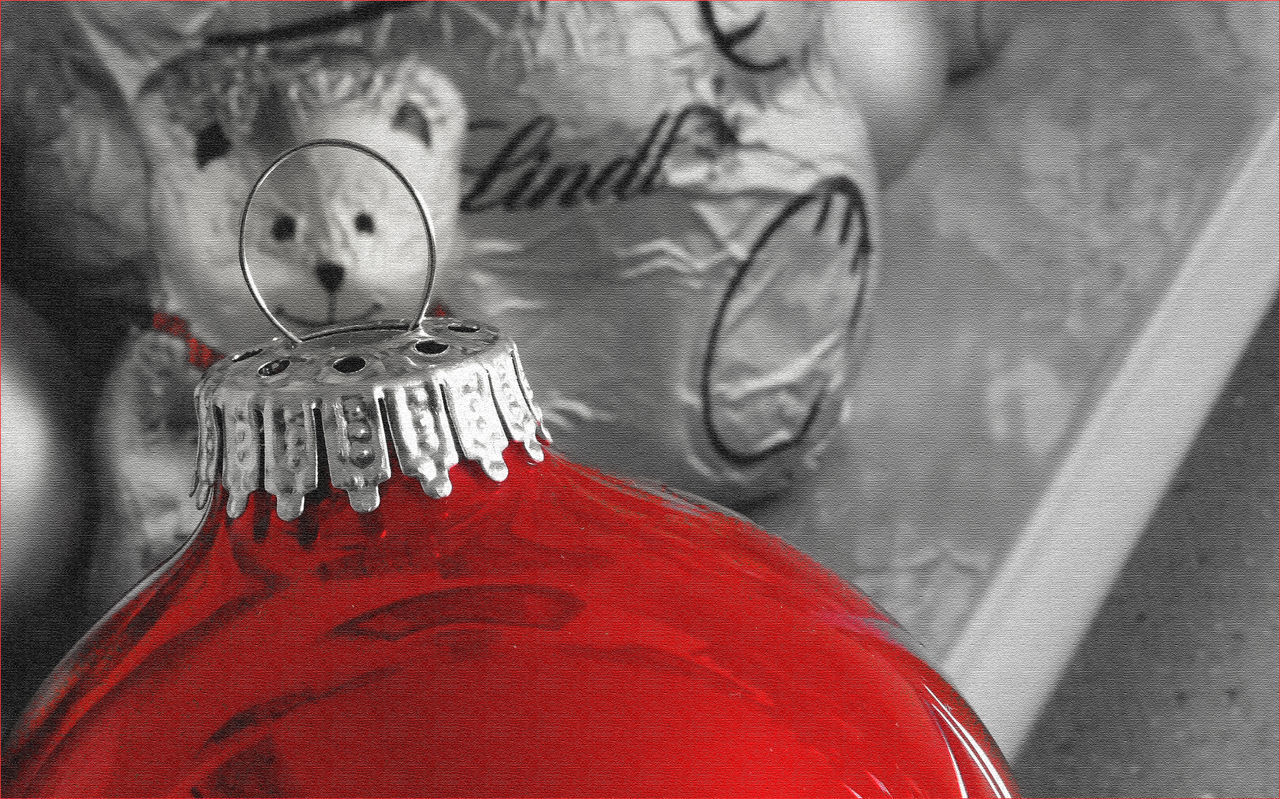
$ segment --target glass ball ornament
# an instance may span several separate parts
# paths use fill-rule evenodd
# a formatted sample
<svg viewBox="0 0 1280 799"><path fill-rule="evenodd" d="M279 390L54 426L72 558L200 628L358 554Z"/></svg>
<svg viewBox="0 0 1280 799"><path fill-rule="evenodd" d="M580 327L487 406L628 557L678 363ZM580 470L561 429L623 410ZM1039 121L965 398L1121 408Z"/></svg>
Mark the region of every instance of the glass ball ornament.
<svg viewBox="0 0 1280 799"><path fill-rule="evenodd" d="M83 510L85 477L83 444L78 435L74 374L66 367L72 360L54 332L27 302L9 290L2 295L3 345L0 366L3 411L2 458L4 474L0 517L4 565L2 583L4 629L9 634L11 621L29 618L67 588Z"/></svg>
<svg viewBox="0 0 1280 799"><path fill-rule="evenodd" d="M607 476L543 448L549 441L513 343L485 323L426 315L407 328L366 327L281 338L213 366L197 390L200 441L195 492L209 507L199 531L175 557L126 597L62 662L11 736L4 756L4 790L14 795L143 796L708 795L1011 796L1014 788L999 752L963 699L905 643L900 629L861 594L744 519L696 498Z"/></svg>
<svg viewBox="0 0 1280 799"><path fill-rule="evenodd" d="M80 596L75 587L79 575L77 551L85 542L80 538L86 516L86 447L74 362L55 331L17 294L6 287L0 298L3 343L0 347L0 404L2 408L0 510L3 558L0 621L3 637L3 726L6 731L44 676L91 621L77 612Z"/></svg>

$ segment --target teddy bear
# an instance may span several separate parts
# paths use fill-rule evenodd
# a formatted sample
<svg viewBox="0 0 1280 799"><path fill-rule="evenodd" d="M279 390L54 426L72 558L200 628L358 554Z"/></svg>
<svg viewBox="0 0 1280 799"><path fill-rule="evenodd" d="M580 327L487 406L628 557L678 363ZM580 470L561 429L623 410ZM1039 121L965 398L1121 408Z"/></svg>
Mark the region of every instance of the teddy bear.
<svg viewBox="0 0 1280 799"><path fill-rule="evenodd" d="M240 217L252 184L282 149L317 139L346 139L373 149L394 164L423 195L442 244L452 239L459 188L458 160L467 112L449 81L412 58L383 60L364 48L325 45L263 52L196 52L166 64L143 84L133 113L151 172L148 206L155 273L151 281L153 324L130 337L106 382L98 425L107 508L97 536L93 594L104 605L161 563L193 533L202 515L189 495L196 448L192 393L203 369L222 356L235 354L277 333L250 297L236 260ZM412 200L395 175L359 152L315 147L282 164L263 185L248 213L244 247L255 283L277 318L302 333L330 326L410 316L427 276L427 237Z"/></svg>

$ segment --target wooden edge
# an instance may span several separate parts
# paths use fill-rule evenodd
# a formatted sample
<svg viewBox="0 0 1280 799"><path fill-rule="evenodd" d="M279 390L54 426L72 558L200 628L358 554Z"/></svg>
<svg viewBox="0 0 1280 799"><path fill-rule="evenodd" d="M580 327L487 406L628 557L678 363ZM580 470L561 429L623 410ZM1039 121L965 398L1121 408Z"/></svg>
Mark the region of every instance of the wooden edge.
<svg viewBox="0 0 1280 799"><path fill-rule="evenodd" d="M943 662L943 670L972 705L1009 758L1014 759L1108 593L1241 354L1276 296L1280 261L1280 202L1277 185L1280 174L1280 122L1278 118L1256 147L1189 252L1174 281L1091 414L1020 537Z"/></svg>

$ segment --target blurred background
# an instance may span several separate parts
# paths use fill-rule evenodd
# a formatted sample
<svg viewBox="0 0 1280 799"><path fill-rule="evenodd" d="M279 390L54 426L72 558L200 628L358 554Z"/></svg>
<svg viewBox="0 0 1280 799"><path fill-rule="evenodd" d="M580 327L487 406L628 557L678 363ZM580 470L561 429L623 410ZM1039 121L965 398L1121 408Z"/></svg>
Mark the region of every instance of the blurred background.
<svg viewBox="0 0 1280 799"><path fill-rule="evenodd" d="M621 448L578 409L598 381L644 387L663 363L619 360L617 348L653 340L657 310L626 316L630 336L583 345L583 363L639 363L630 374L588 374L553 345L548 313L621 325L625 296L582 310L616 275L574 267L572 288L548 301L537 285L514 284L496 321L520 343L538 391L544 383L577 388L544 400L558 442L572 458L718 495L865 591L902 622L993 730L1027 795L1280 796L1277 402L1277 94L1280 20L1275 2L1039 4L950 2L829 4L673 4L672 16L757 26L733 57L769 64L796 50L823 80L833 115L854 120L840 151L868 192L877 259L831 438L805 461L723 480L687 466L702 457L675 440L669 460ZM215 52L255 53L269 71L283 46L365 47L422 60L458 85L470 118L463 174L496 140L481 122L511 111L479 77L476 30L497 30L510 19L573 19L578 4L466 3L210 3L60 4L0 3L3 44L3 455L3 720L6 733L39 681L115 596L88 577L102 570L105 452L95 445L105 383L135 331L154 326L156 286L177 239L148 206L167 167L142 142L146 106L183 58ZM546 219L465 210L459 240L547 225ZM459 252L485 289L504 291L500 256ZM739 483L768 483L785 470L785 490L764 497L733 493ZM606 239L610 223L582 213L572 230ZM204 90L228 106L245 100L230 81ZM469 287L458 284L445 300L469 311ZM540 88L568 103L574 87ZM620 134L643 138L646 116ZM689 286L668 287L673 308ZM741 92L783 90L761 83Z"/></svg>

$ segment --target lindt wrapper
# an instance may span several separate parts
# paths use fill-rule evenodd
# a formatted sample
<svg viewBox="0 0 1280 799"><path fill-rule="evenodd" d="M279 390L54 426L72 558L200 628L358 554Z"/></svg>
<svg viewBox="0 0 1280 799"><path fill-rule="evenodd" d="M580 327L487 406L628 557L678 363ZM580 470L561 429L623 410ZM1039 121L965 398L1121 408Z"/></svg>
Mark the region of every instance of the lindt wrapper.
<svg viewBox="0 0 1280 799"><path fill-rule="evenodd" d="M707 16L694 4L620 4L520 7L494 28L453 22L446 7L421 26L422 57L457 83L471 114L460 209L465 252L442 283L441 299L453 310L480 318L498 318L519 337L530 372L552 376L542 403L565 451L605 469L659 478L739 507L776 494L792 483L840 426L849 377L859 360L857 339L876 260L875 186L865 127L856 109L834 102L833 58L822 44L820 8L811 26L766 9L754 30L763 49L737 50L721 34L743 20Z"/></svg>

